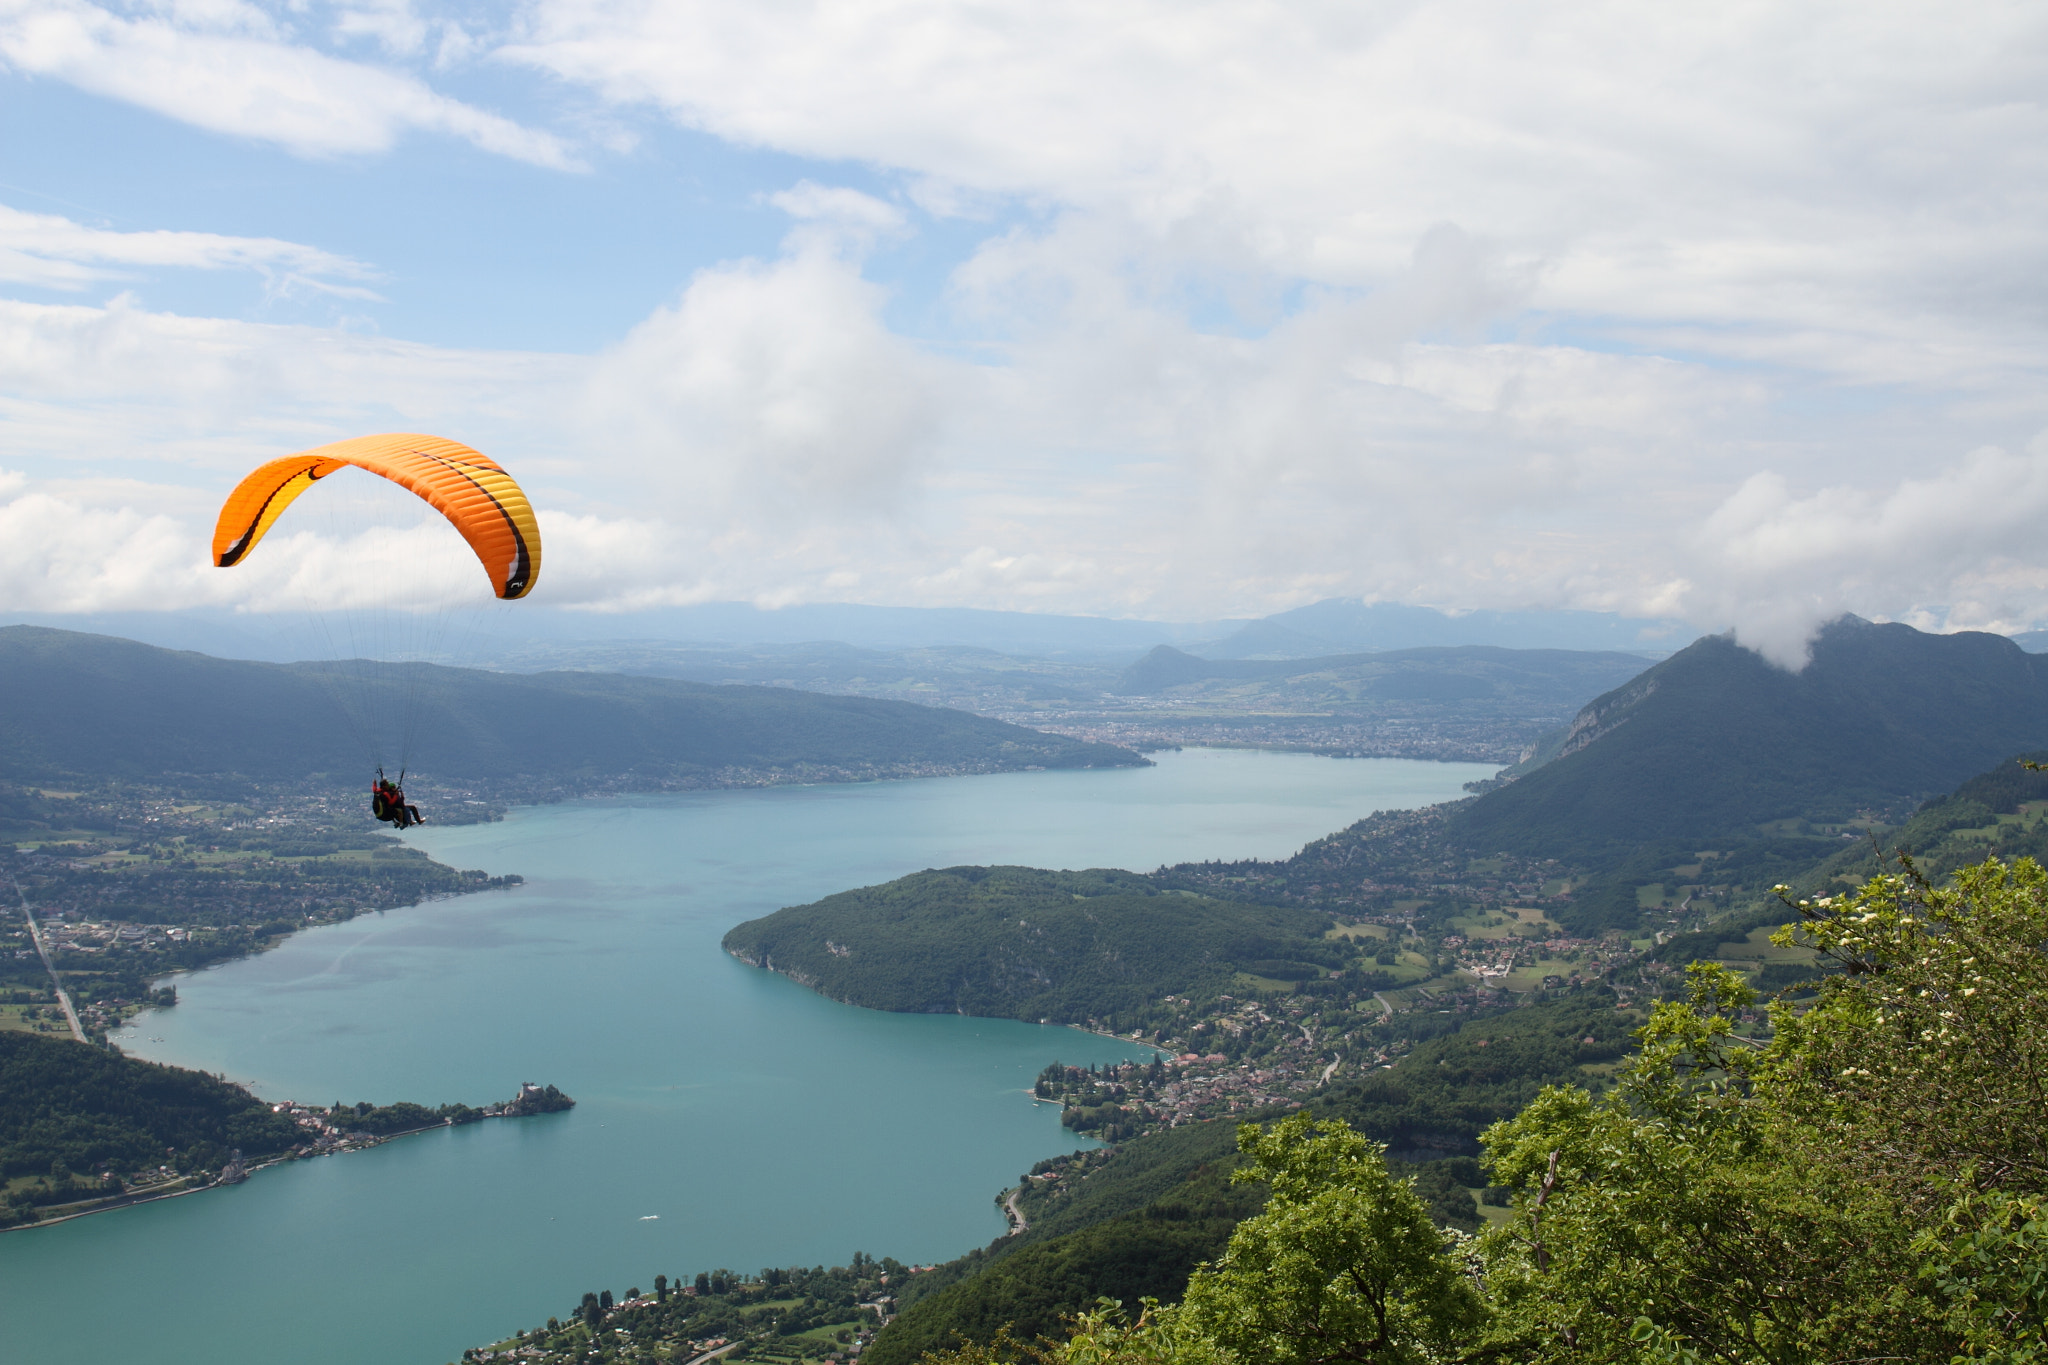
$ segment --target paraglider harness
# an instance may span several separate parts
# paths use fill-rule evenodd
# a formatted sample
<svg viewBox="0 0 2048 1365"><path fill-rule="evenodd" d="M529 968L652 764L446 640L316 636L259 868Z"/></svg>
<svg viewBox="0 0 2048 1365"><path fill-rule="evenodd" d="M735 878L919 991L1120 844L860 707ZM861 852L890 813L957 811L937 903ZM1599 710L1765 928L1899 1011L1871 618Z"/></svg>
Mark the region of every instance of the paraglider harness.
<svg viewBox="0 0 2048 1365"><path fill-rule="evenodd" d="M416 805L407 804L402 788L403 771L397 783L385 778L383 770L380 766L372 789L371 808L373 816L402 830L423 821Z"/></svg>

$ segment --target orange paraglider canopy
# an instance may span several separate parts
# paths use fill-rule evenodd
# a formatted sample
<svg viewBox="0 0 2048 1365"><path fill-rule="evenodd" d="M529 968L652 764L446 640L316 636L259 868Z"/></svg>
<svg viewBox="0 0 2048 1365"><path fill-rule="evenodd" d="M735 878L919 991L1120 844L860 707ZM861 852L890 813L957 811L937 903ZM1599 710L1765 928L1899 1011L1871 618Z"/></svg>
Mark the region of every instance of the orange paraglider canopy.
<svg viewBox="0 0 2048 1365"><path fill-rule="evenodd" d="M351 465L397 483L426 501L450 521L480 559L497 597L510 600L526 596L537 580L542 550L537 522L527 497L511 475L491 459L460 443L429 435L396 433L349 439L269 461L246 476L230 494L220 512L212 547L214 564L227 568L245 559L293 500L323 477Z"/></svg>

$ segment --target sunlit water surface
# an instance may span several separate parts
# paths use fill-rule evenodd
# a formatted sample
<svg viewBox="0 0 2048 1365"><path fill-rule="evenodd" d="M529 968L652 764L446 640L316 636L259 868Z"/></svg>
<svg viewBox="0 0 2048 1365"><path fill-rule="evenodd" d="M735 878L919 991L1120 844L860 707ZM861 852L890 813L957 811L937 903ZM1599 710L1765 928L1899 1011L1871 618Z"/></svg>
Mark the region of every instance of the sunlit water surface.
<svg viewBox="0 0 2048 1365"><path fill-rule="evenodd" d="M228 1075L269 1098L486 1103L528 1079L557 1084L579 1101L572 1113L420 1134L365 1152L268 1168L242 1186L0 1236L0 1360L49 1364L142 1360L154 1365L453 1361L464 1348L571 1310L584 1290L649 1287L656 1273L843 1262L857 1249L915 1261L947 1258L1002 1233L993 1195L1035 1161L1076 1144L1025 1090L1046 1062L1091 1063L1150 1053L1076 1030L957 1017L896 1015L841 1006L725 956L717 944L737 921L923 868L975 863L1143 869L1201 857L1280 856L1371 811L1454 798L1484 767L1194 749L1140 770L1041 773L595 801L516 811L498 825L418 830L413 841L447 863L526 876L524 888L427 904L299 934L271 953L179 980L180 1005L143 1019L133 1053Z"/></svg>

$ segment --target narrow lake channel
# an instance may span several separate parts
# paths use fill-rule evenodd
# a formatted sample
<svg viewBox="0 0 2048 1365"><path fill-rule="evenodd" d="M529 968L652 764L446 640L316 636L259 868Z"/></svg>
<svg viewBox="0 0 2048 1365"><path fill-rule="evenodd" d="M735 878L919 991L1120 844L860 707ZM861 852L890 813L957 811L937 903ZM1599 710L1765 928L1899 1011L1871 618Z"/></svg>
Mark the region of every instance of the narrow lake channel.
<svg viewBox="0 0 2048 1365"><path fill-rule="evenodd" d="M517 811L499 825L419 830L415 842L452 865L527 876L524 888L433 903L300 934L269 954L178 980L181 1004L140 1020L131 1053L226 1074L269 1098L482 1103L509 1096L522 1079L558 1085L580 1102L572 1113L422 1134L365 1152L268 1168L239 1187L0 1236L0 1358L41 1365L439 1364L471 1345L570 1311L585 1290L624 1290L709 1269L845 1262L856 1249L918 1262L948 1258L1003 1232L994 1194L1035 1161L1077 1145L1024 1091L1047 1061L1102 1062L1150 1051L1069 1029L953 1017L893 1015L841 1006L724 956L718 939L739 920L923 868L978 863L1145 869L1190 858L1280 856L1371 811L1448 800L1491 767L1192 749L1141 770L1025 774L595 801Z"/></svg>

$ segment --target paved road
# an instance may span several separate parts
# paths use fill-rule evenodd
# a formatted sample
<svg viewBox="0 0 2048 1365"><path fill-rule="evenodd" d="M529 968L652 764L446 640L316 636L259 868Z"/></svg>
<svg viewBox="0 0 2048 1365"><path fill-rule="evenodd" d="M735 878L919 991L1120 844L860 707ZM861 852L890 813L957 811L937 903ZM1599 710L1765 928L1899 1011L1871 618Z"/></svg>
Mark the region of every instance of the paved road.
<svg viewBox="0 0 2048 1365"><path fill-rule="evenodd" d="M725 1346L700 1355L687 1362L687 1365L706 1365L710 1362L716 1361L739 1348L745 1342L734 1342Z"/></svg>
<svg viewBox="0 0 2048 1365"><path fill-rule="evenodd" d="M1340 1065L1340 1059L1334 1056L1321 1074L1318 1085L1327 1084L1334 1073Z"/></svg>
<svg viewBox="0 0 2048 1365"><path fill-rule="evenodd" d="M37 921L23 891L10 873L9 878L21 901L23 912L38 954L51 979L53 988L74 1038L82 1043L88 1041L69 995L62 988Z"/></svg>
<svg viewBox="0 0 2048 1365"><path fill-rule="evenodd" d="M1009 1195L1005 1202L1004 1206L1012 1224L1009 1235L1019 1235L1027 1229L1029 1223L1017 1203L1024 1189L1020 1187Z"/></svg>
<svg viewBox="0 0 2048 1365"><path fill-rule="evenodd" d="M1385 1012L1385 1019L1391 1020L1396 1011L1389 1001L1381 994L1375 991L1374 998L1381 1006Z"/></svg>

